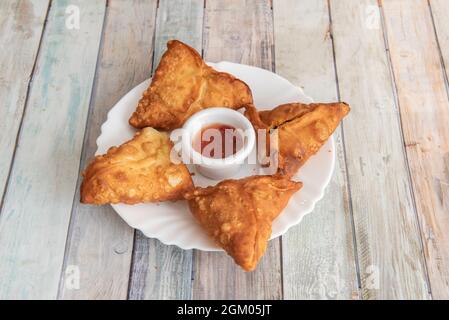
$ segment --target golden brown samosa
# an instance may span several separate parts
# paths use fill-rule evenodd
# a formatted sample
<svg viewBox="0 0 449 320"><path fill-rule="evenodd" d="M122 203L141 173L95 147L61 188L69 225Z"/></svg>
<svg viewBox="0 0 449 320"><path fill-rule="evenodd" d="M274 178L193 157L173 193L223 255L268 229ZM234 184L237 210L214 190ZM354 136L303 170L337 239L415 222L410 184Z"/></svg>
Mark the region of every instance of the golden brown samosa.
<svg viewBox="0 0 449 320"><path fill-rule="evenodd" d="M81 186L81 202L92 204L121 203L132 204L144 202L153 202L182 199L185 192L193 188L192 177L184 164L175 164L171 162L170 155L172 143L169 139L168 134L160 132L152 128L146 128L136 133L133 139L117 147L111 147L105 155L96 156L83 173L84 179Z"/></svg>
<svg viewBox="0 0 449 320"><path fill-rule="evenodd" d="M238 109L253 101L250 88L242 81L227 73L217 71L207 65L193 48L177 40L172 40L167 43L168 50L164 53L156 70L150 86L144 93L135 111L128 122L134 127L141 128L149 126L160 129L169 130L181 127L186 120L196 112L209 107L227 107L233 109Z"/></svg>
<svg viewBox="0 0 449 320"><path fill-rule="evenodd" d="M321 148L338 126L343 117L347 115L350 110L349 105L343 102L337 103L314 103L310 104L294 103L281 105L272 110L259 112L254 106L246 106L245 114L252 123L256 129L266 129L267 132L273 129L278 129L278 173L289 177L293 176L304 163ZM269 147L270 141L266 141Z"/></svg>
<svg viewBox="0 0 449 320"><path fill-rule="evenodd" d="M277 217L287 204L292 195L301 188L302 183L293 181L281 176L253 176L242 179L222 181L215 186L204 188L197 188L185 194L191 211L200 224L214 240L223 249L246 271L254 270L258 262L264 253L271 234L272 221Z"/></svg>

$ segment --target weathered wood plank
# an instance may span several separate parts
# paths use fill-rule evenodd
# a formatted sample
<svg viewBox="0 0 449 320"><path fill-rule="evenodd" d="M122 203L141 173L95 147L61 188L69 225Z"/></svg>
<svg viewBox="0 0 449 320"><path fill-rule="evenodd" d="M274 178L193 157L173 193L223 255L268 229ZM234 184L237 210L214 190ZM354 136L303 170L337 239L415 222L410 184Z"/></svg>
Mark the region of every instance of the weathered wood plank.
<svg viewBox="0 0 449 320"><path fill-rule="evenodd" d="M127 299L128 287L134 236L134 232L114 211L110 206L88 206L79 203L79 187L82 179L79 179L73 207L64 268L60 285L60 298L67 299ZM124 94L150 76L153 47L153 39L157 1L134 0L130 1L112 0L107 7L101 52L98 62L90 113L88 121L81 164L82 170L92 158L97 148L96 140L100 132L100 126L106 120L107 112ZM80 270L79 289L75 290L70 282L71 272L74 267Z"/></svg>
<svg viewBox="0 0 449 320"><path fill-rule="evenodd" d="M358 298L358 288L349 201L347 177L341 133L338 129L334 135L337 150L335 172L323 198L310 215L306 216L299 226L290 229L282 238L283 277L284 299L345 299ZM338 97L334 66L327 0L308 0L304 1L286 0L273 0L276 72L299 86L316 101L325 102L337 101Z"/></svg>
<svg viewBox="0 0 449 320"><path fill-rule="evenodd" d="M422 235L432 296L437 299L449 299L449 129L449 104L441 62L427 1L420 0L406 1L384 1L383 6L393 71L395 77L404 137Z"/></svg>
<svg viewBox="0 0 449 320"><path fill-rule="evenodd" d="M272 14L269 1L242 1L238 0L224 1L207 0L206 5L204 35L204 56L207 61L217 62L223 60L253 65L272 70L273 59L272 54L273 45ZM282 298L280 240L272 240L266 253L255 271L250 273L244 273L225 253L195 252L193 279L193 299L256 299L260 298L271 299L277 299Z"/></svg>
<svg viewBox="0 0 449 320"><path fill-rule="evenodd" d="M375 0L354 1L350 0L330 1L336 64L341 99L347 101L353 108L343 125L346 155L356 236L357 249L362 285L363 299L423 299L428 298L425 269L418 224L411 194L411 189L393 90L393 86L384 41L379 8Z"/></svg>
<svg viewBox="0 0 449 320"><path fill-rule="evenodd" d="M54 1L51 7L45 32L30 93L17 148L15 158L0 217L0 285L0 298L56 298L59 280L63 262L64 251L72 204L77 180L82 143L95 69L105 9L105 1ZM66 8L70 5L75 5L70 12L73 18L66 25ZM76 7L80 10L80 28L76 29Z"/></svg>
<svg viewBox="0 0 449 320"><path fill-rule="evenodd" d="M129 299L191 299L191 279L192 257L192 250L183 250L175 246L169 246L162 244L159 240L146 238L141 232L136 232L135 246L134 250L132 274L129 291Z"/></svg>
<svg viewBox="0 0 449 320"><path fill-rule="evenodd" d="M208 61L217 62L223 60L253 65L270 70L272 70L274 61L272 56L273 42L272 14L270 1L238 0L233 0L224 2L213 0L207 0L206 5L204 35L204 58Z"/></svg>
<svg viewBox="0 0 449 320"><path fill-rule="evenodd" d="M133 257L133 266L130 284L129 299L189 299L191 295L191 284L192 250L183 250L175 246L167 246L154 239L148 239L137 231ZM166 49L166 42L170 39L177 39L187 43L201 52L202 43L203 0L197 0L188 1L182 0L160 0L157 17L154 67L156 67L162 54Z"/></svg>
<svg viewBox="0 0 449 320"><path fill-rule="evenodd" d="M0 111L0 145L0 205L9 173L26 98L27 90L36 58L48 8L49 1L21 1L8 0L0 2L0 45L3 49L0 58L0 96L2 100Z"/></svg>
<svg viewBox="0 0 449 320"><path fill-rule="evenodd" d="M155 37L155 43L158 45L155 47L154 60L154 66L156 67L159 63L161 56L166 50L166 44L169 40L176 39L181 40L187 44L196 48L201 54L202 44L202 32L198 32L198 30L202 30L203 24L203 12L204 0L191 0L187 1L177 0L174 1L160 0L157 21L157 31Z"/></svg>
<svg viewBox="0 0 449 320"><path fill-rule="evenodd" d="M447 18L449 15L449 6L447 0L430 0L429 2L431 11L433 16L433 20L435 25L436 32L441 52L440 52L445 66L446 78L449 78L449 19Z"/></svg>

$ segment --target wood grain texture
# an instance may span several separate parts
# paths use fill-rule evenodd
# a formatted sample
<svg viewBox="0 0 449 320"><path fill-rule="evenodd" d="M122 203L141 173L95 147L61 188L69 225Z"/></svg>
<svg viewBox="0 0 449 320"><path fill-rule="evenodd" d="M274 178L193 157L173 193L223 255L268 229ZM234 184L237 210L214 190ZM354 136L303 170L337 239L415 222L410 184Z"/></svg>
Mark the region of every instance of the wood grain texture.
<svg viewBox="0 0 449 320"><path fill-rule="evenodd" d="M0 298L81 299L189 299L237 298L338 299L358 298L355 262L360 263L361 299L428 299L432 296L437 299L449 298L449 144L449 85L449 8L447 0L358 0L229 0L128 0L53 0L44 26L50 0L2 0L0 4L0 43L3 49L0 53L0 155L0 197L4 194L0 215ZM243 273L225 254L182 250L134 232L108 206L98 207L79 205L79 164L84 167L96 149L95 141L109 109L124 94L149 75L165 50L166 40L179 39L203 51L207 61L226 60L260 66L277 72L302 88L317 101L333 101L339 97L352 105L352 111L335 135L337 148L335 173L324 197L311 214L279 240L273 240L256 273ZM81 29L70 30L66 27L67 7L73 4L80 9ZM80 274L80 289L70 287L70 270ZM352 241L351 211L353 215L355 248ZM333 70L333 49L336 63Z"/></svg>
<svg viewBox="0 0 449 320"><path fill-rule="evenodd" d="M77 193L74 201L66 254L66 259L60 285L60 299L127 299L129 276L133 246L134 232L115 212L110 206L90 206L79 203L79 189L82 178L78 178ZM153 48L153 39L157 1L134 0L130 1L111 0L107 8L102 44L99 57L82 157L81 169L85 168L97 149L96 140L100 133L100 126L106 119L108 111L124 94L150 76ZM74 290L69 280L73 266L79 267L80 273L79 289Z"/></svg>
<svg viewBox="0 0 449 320"><path fill-rule="evenodd" d="M361 275L363 299L424 299L429 298L421 243L408 174L392 81L386 53L379 8L375 0L354 1L350 0L330 1L337 73L341 98L352 106L351 114L346 118L343 125L346 155L356 236L357 249Z"/></svg>
<svg viewBox="0 0 449 320"><path fill-rule="evenodd" d="M333 134L336 145L336 162L334 174L322 200L318 203L313 212L304 218L300 225L290 229L282 238L283 277L284 299L355 299L359 297L353 240L346 168L341 133L339 129ZM274 0L273 5L276 72L301 88L317 102L330 102L338 100L333 55L327 0L308 0L304 1L286 0Z"/></svg>
<svg viewBox="0 0 449 320"><path fill-rule="evenodd" d="M140 232L136 232L131 278L129 292L129 299L189 299L191 295L191 284L192 250L183 250L175 246L167 246L155 239L148 239ZM157 15L157 22L154 48L155 52L154 67L156 67L162 54L166 49L166 39L177 39L187 43L201 52L203 9L203 1L167 0L160 0Z"/></svg>
<svg viewBox="0 0 449 320"><path fill-rule="evenodd" d="M92 87L105 9L105 1L55 1L50 10L46 30L42 43L20 135L15 158L0 217L0 284L0 298L55 298L58 290L59 277L62 268L67 232L78 173L82 144ZM80 29L70 29L66 27L66 9L69 4L76 5L80 11Z"/></svg>
<svg viewBox="0 0 449 320"><path fill-rule="evenodd" d="M139 230L136 235L133 259L133 264L129 294L129 299L133 300L152 299L191 299L191 281L192 259L192 250L183 250L178 247L166 245L155 239L147 239Z"/></svg>
<svg viewBox="0 0 449 320"><path fill-rule="evenodd" d="M161 56L166 50L166 44L169 40L182 38L185 43L196 48L201 55L202 45L202 32L198 32L198 30L202 30L203 24L203 14L204 0L191 0L187 1L179 0L160 0L157 19L157 31L155 35L155 43L159 45L155 47L154 58L154 66L156 67L159 63Z"/></svg>
<svg viewBox="0 0 449 320"><path fill-rule="evenodd" d="M391 0L383 3L384 13L393 70L395 78L406 148L423 240L432 296L436 299L449 299L449 131L449 105L443 71L430 13L427 2L422 0L402 1Z"/></svg>
<svg viewBox="0 0 449 320"><path fill-rule="evenodd" d="M273 48L273 37L272 14L270 1L266 0L259 1L251 0L232 0L224 2L215 0L207 0L206 5L204 33L204 57L207 61L216 62L223 60L257 66L265 69L272 70L274 61L272 56Z"/></svg>
<svg viewBox="0 0 449 320"><path fill-rule="evenodd" d="M446 78L449 78L449 19L447 18L449 15L449 6L447 0L430 0L429 2L434 24L435 24L437 39L439 43L441 56L443 60L445 68Z"/></svg>
<svg viewBox="0 0 449 320"><path fill-rule="evenodd" d="M49 3L48 1L22 1L6 0L0 2L0 45L2 49L0 56L0 96L2 100L0 110L0 140L0 199L2 199L7 181L19 129L25 104L27 92L37 54Z"/></svg>
<svg viewBox="0 0 449 320"><path fill-rule="evenodd" d="M222 60L253 65L271 70L273 63L272 51L273 45L272 14L269 1L242 1L238 0L222 1L208 0L206 4L204 34L204 58L208 61L217 62ZM216 253L195 251L194 257L193 284L193 299L282 299L280 240L271 241L266 253L259 264L256 270L250 273L245 273L224 253Z"/></svg>

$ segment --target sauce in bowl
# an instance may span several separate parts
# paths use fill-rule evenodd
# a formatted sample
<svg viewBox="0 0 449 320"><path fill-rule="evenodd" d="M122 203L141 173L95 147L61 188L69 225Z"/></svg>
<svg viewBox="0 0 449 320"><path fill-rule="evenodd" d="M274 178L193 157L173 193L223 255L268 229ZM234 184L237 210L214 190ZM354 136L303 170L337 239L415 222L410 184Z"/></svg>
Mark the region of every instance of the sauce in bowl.
<svg viewBox="0 0 449 320"><path fill-rule="evenodd" d="M194 150L206 157L217 159L221 159L226 158L237 153L243 146L244 139L241 131L232 126L225 124L215 123L201 129L196 135L193 140L192 147L193 145Z"/></svg>

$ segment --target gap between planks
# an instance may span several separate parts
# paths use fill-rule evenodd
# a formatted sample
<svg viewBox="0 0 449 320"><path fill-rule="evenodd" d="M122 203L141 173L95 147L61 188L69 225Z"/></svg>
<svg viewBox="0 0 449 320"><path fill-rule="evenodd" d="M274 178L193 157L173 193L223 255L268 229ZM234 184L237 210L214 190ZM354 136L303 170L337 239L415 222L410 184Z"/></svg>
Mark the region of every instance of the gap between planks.
<svg viewBox="0 0 449 320"><path fill-rule="evenodd" d="M175 246L169 246L162 244L159 240L146 238L141 232L136 231L128 292L128 299L185 299L191 297L192 251L179 249ZM153 37L154 46L153 63L153 72L165 50L167 40L174 38L181 40L201 51L202 35L201 31L203 18L204 0L186 1L160 0L156 16L156 25Z"/></svg>
<svg viewBox="0 0 449 320"><path fill-rule="evenodd" d="M88 137L88 126L90 122L92 115L93 109L92 102L94 98L93 96L97 86L98 67L101 54L104 43L104 34L106 21L108 13L109 0L106 0L105 5L105 12L103 18L100 43L98 49L95 67L94 75L94 79L91 90L85 127L83 136L82 151L79 158L78 173L78 177L76 185L78 187L82 179L81 173L85 169L81 167L83 158L86 156L86 150L85 148ZM68 254L70 246L70 240L72 236L73 226L74 212L75 202L80 200L77 197L77 190L75 190L73 197L68 228L67 229L67 233L64 251L64 255L58 288L57 295L57 299L62 299L62 292L64 284L65 276L65 271L67 267Z"/></svg>
<svg viewBox="0 0 449 320"><path fill-rule="evenodd" d="M420 231L424 241L424 248L433 299L448 298L449 279L448 275L449 261L449 251L447 245L449 221L446 214L448 207L448 179L447 164L449 147L447 138L449 134L447 123L449 118L447 80L446 82L441 56L447 53L440 50L443 44L447 49L447 33L446 14L448 9L446 1L435 0L431 2L439 10L434 12L434 21L429 10L429 3L423 0L408 1L404 2L392 0L383 2L390 44L395 43L391 48L392 64L398 86L398 97L401 104L400 110L409 161L416 198L417 209L421 227ZM438 45L438 36L441 32L441 45Z"/></svg>
<svg viewBox="0 0 449 320"><path fill-rule="evenodd" d="M386 26L385 21L384 9L382 5L382 0L377 0L378 2L380 19L386 54L390 73L390 77L392 82L392 91L395 103L396 109L398 111L398 115L397 119L401 137L403 144L402 152L405 159L405 164L408 180L410 187L411 197L413 208L415 214L416 220L419 229L420 231L422 227L419 218L416 203L416 198L415 191L413 187L412 178L412 174L410 168L408 155L406 151L406 145L403 131L402 120L402 116L400 112L399 113L400 105L398 95L398 91L396 79L393 70L390 48L389 47L387 30ZM424 253L424 244L421 232L419 234L420 243L421 247L421 251L424 261L423 268L425 272L426 283L430 297L432 297L431 287L428 268L427 269L426 257Z"/></svg>
<svg viewBox="0 0 449 320"><path fill-rule="evenodd" d="M383 118L384 123L372 123L372 130L389 130L393 139L383 142L374 136L365 135L366 140L361 141L357 133L364 131L362 126L350 118L348 124L344 123L345 152L351 190L351 201L359 266L366 268L374 265L380 267L379 290L372 290L367 284L369 271L364 269L363 277L359 268L363 298L424 297L425 279L425 272L421 275L423 260L418 235L414 234L418 228L411 200L410 187L407 183L407 173L400 168L406 160L401 153L395 152L396 146L402 147L403 143L397 123L397 116L388 113L389 109L376 109L377 105L394 107L394 99L391 86L387 82L391 80L382 32L379 28L372 30L363 24L363 15L368 7L375 7L378 14L377 1L366 0L357 3L334 1L329 5L332 16L337 15L337 25L334 19L332 24L335 62L339 88L339 95L354 101L353 115L361 116L357 121L373 117L379 121ZM381 197L379 204L369 198L368 189L364 187L364 174L363 167L359 168L355 158L357 153L371 160L365 170L369 178L374 178L373 191ZM393 168L399 169L397 182L387 180L385 174ZM372 147L381 146L381 153L374 158L367 143L373 143ZM377 239L381 234L391 242L383 245L383 240ZM361 75L367 78L353 85ZM392 157L387 167L385 156ZM399 196L400 200L394 199L394 193ZM398 256L400 260L395 260L391 255ZM392 222L390 226L383 224L388 221ZM378 66L370 65L370 59ZM368 81L378 82L376 86ZM387 195L382 194L385 190L389 191ZM345 39L351 43L345 45ZM381 181L375 176L381 176ZM369 92L374 90L374 95ZM350 19L347 23L344 19Z"/></svg>
<svg viewBox="0 0 449 320"><path fill-rule="evenodd" d="M436 42L440 59L440 64L441 62L443 76L445 83L447 94L449 100L449 82L448 75L446 72L447 68L446 63L445 63L443 54L442 49L438 35L435 21L435 17L433 11L432 5L430 1L431 0L427 0L428 4L429 11L431 18L432 23L432 27L434 31L434 35Z"/></svg>
<svg viewBox="0 0 449 320"><path fill-rule="evenodd" d="M343 155L345 167L345 176L347 183L348 193L349 203L348 201L350 215L351 227L353 242L354 255L354 259L356 270L358 290L358 298L361 299L363 298L362 291L362 283L361 278L359 256L358 254L357 237L354 219L353 204L351 186L349 175L346 147L344 131L344 127L342 124L340 127L342 139L343 151ZM336 61L336 57L334 37L333 31L332 16L330 0L326 0L329 16L329 21L330 35L332 46L333 65L334 69L336 85L337 95L339 101L341 101L341 97L337 65Z"/></svg>
<svg viewBox="0 0 449 320"><path fill-rule="evenodd" d="M153 51L153 42L151 36L154 32L156 8L156 1L148 2L139 0L133 1L132 5L118 0L109 1L109 5L106 9L105 22L103 27L101 47L99 51L95 81L91 102L91 111L88 128L85 134L82 161L84 167L97 149L96 140L101 130L100 125L106 119L109 109L125 94L133 87L148 78L151 67L151 55ZM118 216L110 206L87 206L74 201L72 211L72 220L70 242L65 253L66 257L66 265L78 265L82 271L79 290L70 290L64 286L62 273L60 291L60 298L67 299L91 298L100 299L127 299L134 237L135 232ZM79 192L81 177L76 187ZM102 275L96 281L98 274Z"/></svg>
<svg viewBox="0 0 449 320"><path fill-rule="evenodd" d="M17 147L20 135L22 128L24 116L27 108L28 100L33 81L35 71L37 63L41 50L41 46L42 42L46 29L48 19L48 15L51 7L51 0L48 0L47 8L45 13L45 17L43 23L41 33L39 37L38 45L32 66L31 71L28 77L28 80L23 107L16 136L12 154L5 182L3 187L3 192L1 196L0 205L0 214L1 214L5 197L8 187L13 166L16 154Z"/></svg>

